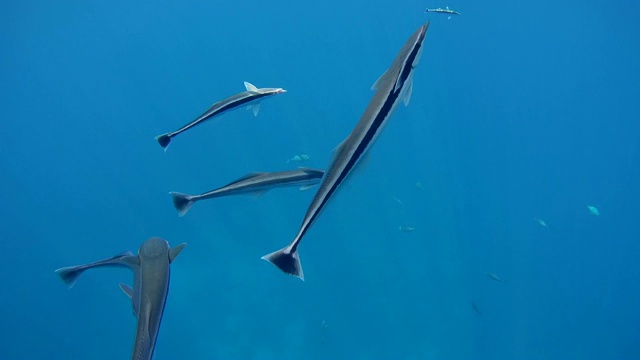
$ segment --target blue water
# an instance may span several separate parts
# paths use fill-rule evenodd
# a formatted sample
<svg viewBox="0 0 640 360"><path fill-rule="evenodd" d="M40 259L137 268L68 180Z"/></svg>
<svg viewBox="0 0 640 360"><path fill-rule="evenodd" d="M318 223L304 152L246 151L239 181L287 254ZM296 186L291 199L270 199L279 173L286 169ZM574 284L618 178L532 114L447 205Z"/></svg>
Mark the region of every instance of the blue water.
<svg viewBox="0 0 640 360"><path fill-rule="evenodd" d="M635 1L429 2L429 7L449 6L463 14L453 18L424 14L425 1L251 1L236 2L22 1L0 4L0 204L0 359L129 359L136 325L130 302L118 288L118 282L132 283L130 271L103 268L85 273L69 291L52 270L109 257L127 249L134 251L149 237L162 236L172 244L189 243L172 266L171 288L154 357L161 359L636 359L640 358L640 132L638 104L640 97L640 5ZM306 281L285 275L259 257L286 245L295 235L314 190L276 189L260 197L235 196L198 203L184 218L178 218L167 191L198 193L220 186L249 172L285 170L299 165L285 161L298 153L312 156L304 165L325 168L335 146L350 133L373 94L368 88L386 70L410 34L431 18L422 59L415 72L412 103L398 109L364 163L338 193L308 233L300 248ZM185 124L215 101L244 90L243 80L261 87L283 87L289 92L264 101L258 118L246 111L232 112L177 137L165 154L153 137ZM398 231L401 224L417 228L409 233ZM600 216L590 214L587 205L597 206ZM486 273L494 273L506 282L494 281Z"/></svg>

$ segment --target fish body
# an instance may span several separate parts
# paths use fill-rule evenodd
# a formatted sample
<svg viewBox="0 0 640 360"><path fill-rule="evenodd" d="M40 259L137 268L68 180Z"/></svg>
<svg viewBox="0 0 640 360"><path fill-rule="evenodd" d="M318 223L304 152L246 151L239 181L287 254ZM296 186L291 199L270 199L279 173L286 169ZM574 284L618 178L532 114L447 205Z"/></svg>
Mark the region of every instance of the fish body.
<svg viewBox="0 0 640 360"><path fill-rule="evenodd" d="M548 226L545 221L539 218L535 218L536 222L541 226L547 228Z"/></svg>
<svg viewBox="0 0 640 360"><path fill-rule="evenodd" d="M448 5L446 8L438 8L430 9L428 8L424 11L427 13L431 12L436 13L448 14L448 19L450 19L452 15L461 15L459 12L449 9Z"/></svg>
<svg viewBox="0 0 640 360"><path fill-rule="evenodd" d="M486 274L491 279L500 282L505 282L505 280L504 280L497 275L497 274L491 272Z"/></svg>
<svg viewBox="0 0 640 360"><path fill-rule="evenodd" d="M592 215L599 216L600 214L599 210L594 206L587 206L588 209Z"/></svg>
<svg viewBox="0 0 640 360"><path fill-rule="evenodd" d="M476 314L481 315L482 315L482 313L479 308L477 304L472 299L471 304L472 308Z"/></svg>
<svg viewBox="0 0 640 360"><path fill-rule="evenodd" d="M291 158L287 160L287 163L292 162L304 162L309 160L310 158L310 156L306 154L298 154L300 155L296 155Z"/></svg>
<svg viewBox="0 0 640 360"><path fill-rule="evenodd" d="M403 232L411 232L415 230L417 228L410 226L404 225L400 225L402 226L399 226L399 230Z"/></svg>
<svg viewBox="0 0 640 360"><path fill-rule="evenodd" d="M157 136L156 139L160 145L165 151L174 137L212 118L231 110L241 108L245 108L253 110L254 115L257 116L260 108L260 102L265 99L274 95L286 92L286 90L279 88L258 88L250 83L245 82L246 91L236 94L215 103L206 111L194 120L178 129L174 131Z"/></svg>
<svg viewBox="0 0 640 360"><path fill-rule="evenodd" d="M319 182L324 174L323 170L307 168L299 168L295 170L276 172L256 172L250 173L228 184L221 187L199 195L190 195L177 192L170 192L174 205L180 216L184 216L195 202L202 200L210 199L225 196L241 194L252 194L259 195L271 189L276 188L290 186L300 187L300 190L306 190L315 185Z"/></svg>
<svg viewBox="0 0 640 360"><path fill-rule="evenodd" d="M83 272L91 268L104 267L126 267L132 270L134 274L134 282L133 287L120 283L121 290L131 299L134 313L138 320L135 340L132 355L132 360L150 360L153 354L169 289L170 264L187 244L181 244L171 250L167 241L159 238L150 238L141 245L137 256L130 252L126 252L107 259L84 265L61 268L55 271L68 286L72 287Z"/></svg>
<svg viewBox="0 0 640 360"><path fill-rule="evenodd" d="M304 279L302 268L298 253L298 247L303 237L317 218L328 202L373 144L400 103L408 104L412 93L413 71L419 61L429 23L429 21L418 29L408 40L398 54L390 67L376 82L372 88L376 90L369 104L352 132L336 149L335 155L307 211L297 234L288 246L262 257L277 267L285 273Z"/></svg>

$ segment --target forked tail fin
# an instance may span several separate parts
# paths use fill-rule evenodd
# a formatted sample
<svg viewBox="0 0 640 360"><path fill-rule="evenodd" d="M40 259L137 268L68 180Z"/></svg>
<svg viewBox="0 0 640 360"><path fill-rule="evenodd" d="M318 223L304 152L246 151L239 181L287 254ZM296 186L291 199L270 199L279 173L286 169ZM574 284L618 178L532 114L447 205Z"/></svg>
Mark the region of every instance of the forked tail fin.
<svg viewBox="0 0 640 360"><path fill-rule="evenodd" d="M283 272L297 277L304 281L304 276L299 256L297 249L292 251L288 245L287 247L266 255L260 258L267 261L278 267Z"/></svg>
<svg viewBox="0 0 640 360"><path fill-rule="evenodd" d="M191 195L181 193L177 192L170 192L171 198L172 196L174 206L178 212L180 217L184 216L195 202L195 201Z"/></svg>
<svg viewBox="0 0 640 360"><path fill-rule="evenodd" d="M167 133L168 134L163 134L158 136L155 138L163 149L166 151L171 141L171 136Z"/></svg>
<svg viewBox="0 0 640 360"><path fill-rule="evenodd" d="M78 278L86 269L82 267L74 266L72 267L65 267L57 269L55 271L65 283L69 288L73 287L76 282Z"/></svg>

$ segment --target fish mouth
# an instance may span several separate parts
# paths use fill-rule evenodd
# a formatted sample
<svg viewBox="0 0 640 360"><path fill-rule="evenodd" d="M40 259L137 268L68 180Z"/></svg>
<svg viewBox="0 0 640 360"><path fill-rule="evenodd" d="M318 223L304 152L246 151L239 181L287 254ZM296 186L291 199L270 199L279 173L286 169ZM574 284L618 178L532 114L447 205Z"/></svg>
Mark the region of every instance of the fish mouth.
<svg viewBox="0 0 640 360"><path fill-rule="evenodd" d="M284 89L279 89L275 92L279 94L280 93L285 93L288 91Z"/></svg>

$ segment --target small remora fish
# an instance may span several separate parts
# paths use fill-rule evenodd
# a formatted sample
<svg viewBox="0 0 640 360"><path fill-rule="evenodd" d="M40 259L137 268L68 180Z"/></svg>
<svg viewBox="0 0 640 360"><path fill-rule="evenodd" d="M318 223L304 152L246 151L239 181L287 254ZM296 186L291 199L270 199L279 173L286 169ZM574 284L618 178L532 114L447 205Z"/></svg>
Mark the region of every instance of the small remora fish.
<svg viewBox="0 0 640 360"><path fill-rule="evenodd" d="M491 273L487 273L486 275L493 280L500 282L505 282L505 280L504 280L497 275L497 274L490 272Z"/></svg>
<svg viewBox="0 0 640 360"><path fill-rule="evenodd" d="M121 283L120 288L132 301L134 315L138 318L136 336L131 360L150 360L153 354L169 288L170 265L186 245L183 243L171 249L167 241L160 238L150 238L143 243L139 249L137 256L129 251L107 259L84 265L61 268L55 271L67 285L71 288L83 272L89 269L99 267L128 267L134 272L134 283L133 288Z"/></svg>
<svg viewBox="0 0 640 360"><path fill-rule="evenodd" d="M450 19L452 15L461 15L459 12L449 9L448 5L446 8L437 8L431 9L427 8L425 11L426 13L430 12L439 13L448 14L448 19Z"/></svg>
<svg viewBox="0 0 640 360"><path fill-rule="evenodd" d="M539 218L535 218L536 222L541 226L547 228L548 226L545 221Z"/></svg>
<svg viewBox="0 0 640 360"><path fill-rule="evenodd" d="M155 138L162 147L166 150L170 143L173 137L210 119L227 111L243 107L253 110L254 116L257 116L260 108L260 102L270 96L286 92L286 90L279 88L257 88L249 82L244 82L247 91L236 94L213 104L209 109L193 121L174 131L160 135Z"/></svg>
<svg viewBox="0 0 640 360"><path fill-rule="evenodd" d="M399 226L399 230L406 233L414 231L417 228L413 227L404 225L400 225L402 226Z"/></svg>
<svg viewBox="0 0 640 360"><path fill-rule="evenodd" d="M268 261L285 273L295 276L303 280L304 276L298 253L298 247L302 239L332 196L356 166L375 141L401 101L407 106L412 93L413 71L420 58L429 23L428 21L418 29L408 40L398 54L390 67L376 82L372 88L377 90L353 131L336 149L335 155L320 186L307 211L297 234L289 245L279 250L263 256L262 259Z"/></svg>
<svg viewBox="0 0 640 360"><path fill-rule="evenodd" d="M295 170L276 172L256 172L250 173L224 186L199 195L190 195L177 192L170 192L174 205L180 216L184 216L196 201L231 195L242 194L251 194L260 195L270 189L289 186L299 186L301 190L306 190L317 184L321 179L324 174L323 170L307 168L299 168Z"/></svg>
<svg viewBox="0 0 640 360"><path fill-rule="evenodd" d="M292 162L304 162L310 159L310 156L306 154L299 154L301 155L296 155L291 158L287 160L287 163Z"/></svg>
<svg viewBox="0 0 640 360"><path fill-rule="evenodd" d="M482 313L479 308L477 304L472 299L471 304L472 308L478 315L482 315Z"/></svg>

